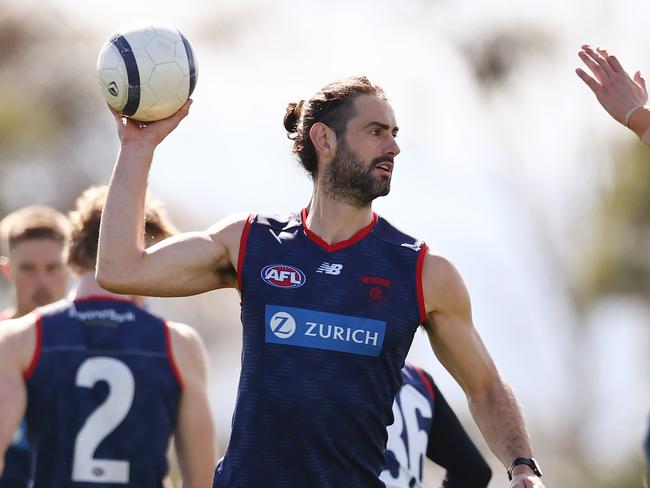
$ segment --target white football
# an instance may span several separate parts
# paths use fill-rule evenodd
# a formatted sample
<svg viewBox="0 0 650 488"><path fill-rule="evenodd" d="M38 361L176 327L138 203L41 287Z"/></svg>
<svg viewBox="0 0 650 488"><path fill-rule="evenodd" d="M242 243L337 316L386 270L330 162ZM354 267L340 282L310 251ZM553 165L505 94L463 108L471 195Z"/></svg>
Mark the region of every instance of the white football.
<svg viewBox="0 0 650 488"><path fill-rule="evenodd" d="M141 121L153 121L165 118L175 113L186 101L193 92L197 78L197 64L191 45L182 33L173 27L160 23L137 24L118 29L103 46L98 58L97 66L102 93L112 108L130 118Z"/></svg>

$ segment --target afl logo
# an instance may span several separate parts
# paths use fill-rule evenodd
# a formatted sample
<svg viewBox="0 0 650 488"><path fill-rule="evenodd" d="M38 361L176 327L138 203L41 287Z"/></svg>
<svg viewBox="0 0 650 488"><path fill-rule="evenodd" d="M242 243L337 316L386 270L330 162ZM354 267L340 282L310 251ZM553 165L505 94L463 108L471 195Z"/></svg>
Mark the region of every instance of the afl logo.
<svg viewBox="0 0 650 488"><path fill-rule="evenodd" d="M261 278L268 284L275 287L288 289L289 288L298 288L305 284L306 280L305 274L300 270L292 266L276 264L265 266L261 271Z"/></svg>
<svg viewBox="0 0 650 488"><path fill-rule="evenodd" d="M293 317L288 312L278 312L271 317L269 325L274 335L282 339L286 339L292 336L296 330L296 323Z"/></svg>

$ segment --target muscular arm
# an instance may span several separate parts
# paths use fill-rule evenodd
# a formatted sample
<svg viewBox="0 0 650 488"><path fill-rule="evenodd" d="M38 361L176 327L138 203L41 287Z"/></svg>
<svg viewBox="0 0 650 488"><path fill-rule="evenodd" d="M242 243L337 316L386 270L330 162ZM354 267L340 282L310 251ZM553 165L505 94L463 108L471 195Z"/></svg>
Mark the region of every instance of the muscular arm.
<svg viewBox="0 0 650 488"><path fill-rule="evenodd" d="M447 472L442 484L442 488L486 488L491 478L491 469L468 435L453 411L440 391L432 380L435 404L427 451L427 457L436 463L445 468Z"/></svg>
<svg viewBox="0 0 650 488"><path fill-rule="evenodd" d="M96 277L101 286L110 291L123 294L158 296L187 296L219 288L236 286L236 267L239 239L245 221L244 217L225 219L206 231L185 233L165 240L145 250L144 245L144 211L147 180L155 148L180 122L188 113L190 104L186 104L180 111L170 118L141 127L135 122L115 114L121 146L110 184L108 194L101 221Z"/></svg>
<svg viewBox="0 0 650 488"><path fill-rule="evenodd" d="M591 76L581 68L576 68L576 73L592 91L605 110L616 120L636 133L646 145L650 146L650 109L648 105L648 95L645 81L638 70L631 78L615 56L611 55L604 49L594 49L588 45L583 45L579 53L580 58L591 72Z"/></svg>
<svg viewBox="0 0 650 488"><path fill-rule="evenodd" d="M24 416L27 402L27 395L26 388L23 378L23 373L27 368L33 354L35 345L35 335L33 314L31 314L16 320L10 320L0 323L0 412L3 412L0 416L0 476L4 468L5 453L20 422Z"/></svg>
<svg viewBox="0 0 650 488"><path fill-rule="evenodd" d="M203 343L197 333L186 325L169 323L173 354L183 382L177 425L175 433L175 446L184 488L201 488L209 486L213 478L216 461L216 443L214 425L209 405L206 386L207 368L207 357Z"/></svg>
<svg viewBox="0 0 650 488"><path fill-rule="evenodd" d="M423 288L427 313L426 330L434 352L446 368L454 377L466 393L471 412L485 439L492 450L506 467L517 457L532 457L532 451L520 408L510 388L501 378L492 359L473 325L469 295L460 275L450 262L441 257L429 254L425 259L423 271ZM543 487L540 481L533 485L530 480L525 481L526 475L533 473L528 466L517 466L514 471L515 475L511 487Z"/></svg>

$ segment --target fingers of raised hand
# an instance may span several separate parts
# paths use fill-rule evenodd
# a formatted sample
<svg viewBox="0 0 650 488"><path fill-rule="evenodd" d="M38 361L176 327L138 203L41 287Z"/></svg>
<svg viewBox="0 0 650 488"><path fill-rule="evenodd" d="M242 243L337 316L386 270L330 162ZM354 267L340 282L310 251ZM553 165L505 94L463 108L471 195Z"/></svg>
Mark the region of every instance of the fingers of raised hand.
<svg viewBox="0 0 650 488"><path fill-rule="evenodd" d="M607 79L612 74L613 70L604 56L592 48L588 45L583 45L579 54L580 57L595 75L600 78L601 83Z"/></svg>
<svg viewBox="0 0 650 488"><path fill-rule="evenodd" d="M614 72L623 73L626 72L618 60L615 55L609 55L605 49L598 48L598 50L607 62Z"/></svg>
<svg viewBox="0 0 650 488"><path fill-rule="evenodd" d="M627 82L630 78L629 76L619 61L614 55L610 55L606 49L598 47L596 50L608 64L612 70L608 73L610 78L618 81ZM645 89L645 81L641 77L640 72L636 72L634 79L639 86Z"/></svg>
<svg viewBox="0 0 650 488"><path fill-rule="evenodd" d="M634 80L635 82L646 91L646 95L647 93L647 92L645 80L642 76L639 70L635 73Z"/></svg>
<svg viewBox="0 0 650 488"><path fill-rule="evenodd" d="M595 79L590 76L583 70L581 68L577 68L575 71L578 76L589 86L594 93L597 93L601 86Z"/></svg>

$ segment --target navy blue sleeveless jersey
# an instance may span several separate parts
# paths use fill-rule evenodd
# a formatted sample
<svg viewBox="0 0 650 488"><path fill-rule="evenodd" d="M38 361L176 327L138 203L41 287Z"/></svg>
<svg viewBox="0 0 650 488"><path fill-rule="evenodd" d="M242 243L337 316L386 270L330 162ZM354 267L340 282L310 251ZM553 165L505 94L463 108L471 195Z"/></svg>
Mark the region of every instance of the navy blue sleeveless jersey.
<svg viewBox="0 0 650 488"><path fill-rule="evenodd" d="M26 422L23 420L13 437L11 442L5 454L5 464L2 476L0 478L0 488L26 488L30 479L31 461L31 455L27 439Z"/></svg>
<svg viewBox="0 0 650 488"><path fill-rule="evenodd" d="M23 488L27 487L30 476L31 456L27 440L26 423L23 419L16 431L8 448L5 454L5 464L2 476L0 476L0 488ZM0 311L0 322L10 318Z"/></svg>
<svg viewBox="0 0 650 488"><path fill-rule="evenodd" d="M425 317L421 281L422 267L426 246L392 227L388 222L374 214L372 223L350 239L335 245L328 245L303 225L307 215L303 212L283 218L258 215L249 219L243 231L239 253L238 276L242 299L243 340L242 367L230 441L225 456L217 466L213 488L299 488L384 487L378 476L384 464L386 426L392 422L392 402L401 382L400 371L416 330Z"/></svg>
<svg viewBox="0 0 650 488"><path fill-rule="evenodd" d="M37 347L31 366L25 374L28 392L27 421L34 462L33 487L80 487L115 488L121 486L160 487L167 472L166 453L175 424L180 396L181 380L173 361L168 328L164 321L129 302L90 297L72 302L64 301L38 310Z"/></svg>
<svg viewBox="0 0 650 488"><path fill-rule="evenodd" d="M394 423L388 427L388 440L386 452L386 466L381 478L388 488L422 488L423 467L429 444L436 397L433 380L429 374L412 365L406 365L402 371L403 384L395 398L393 406Z"/></svg>

